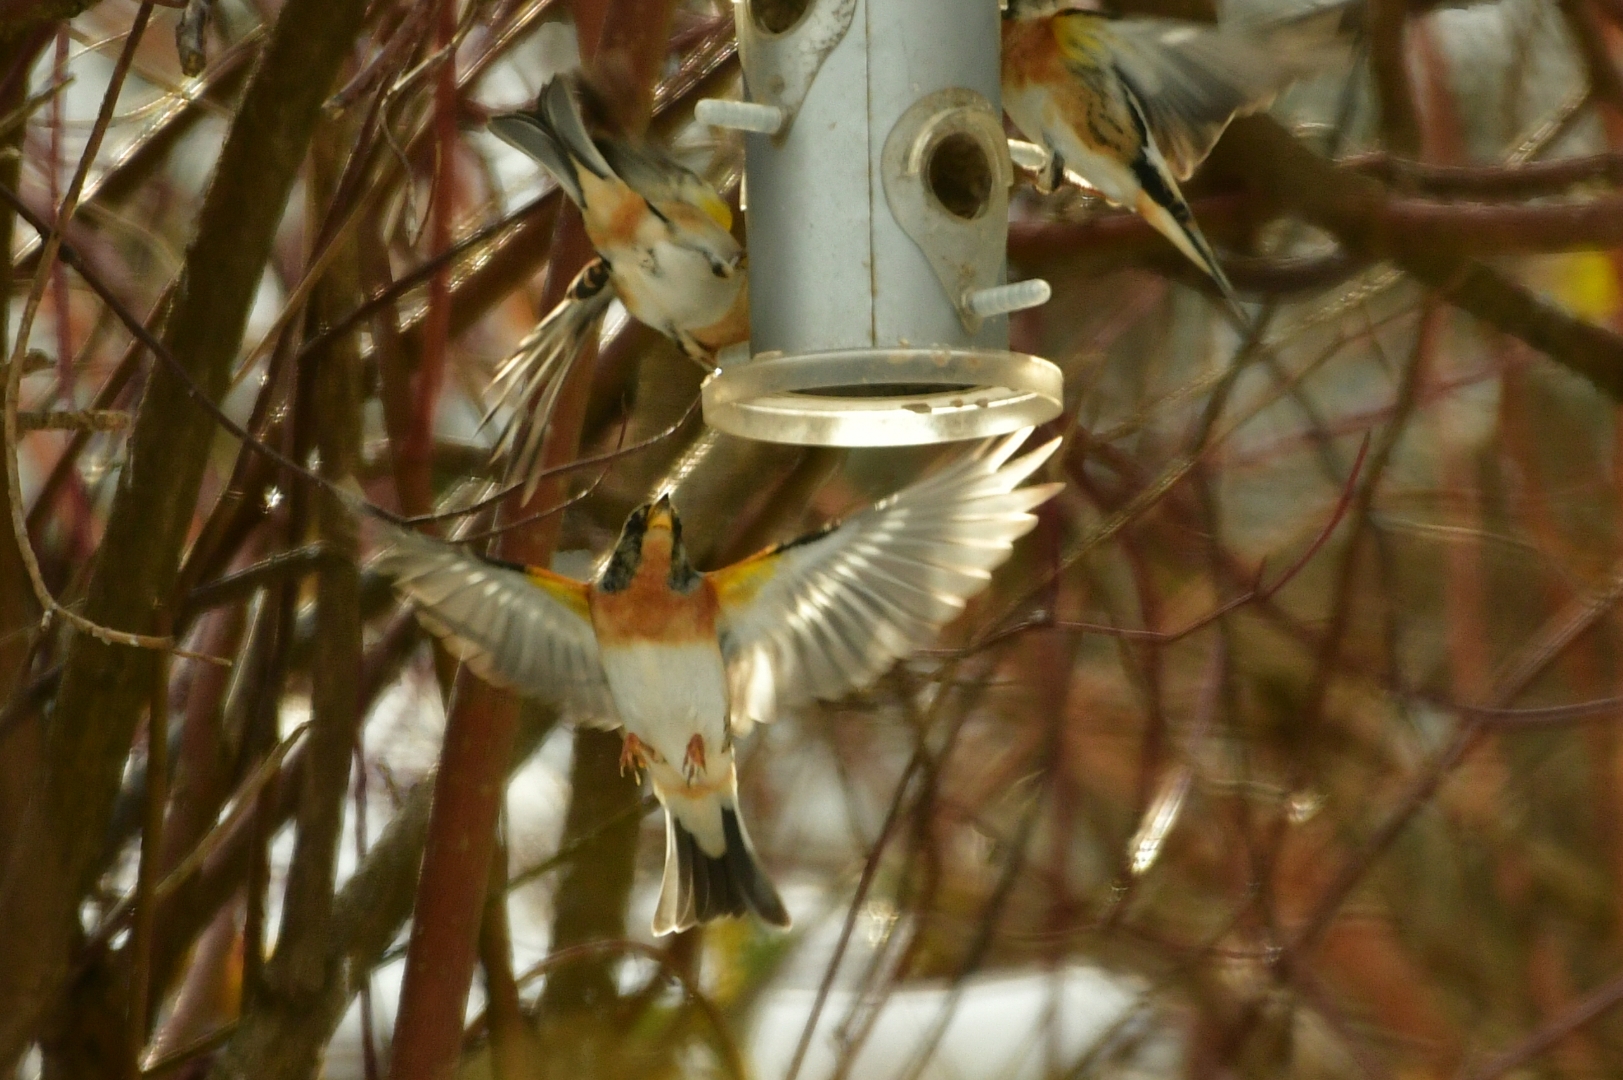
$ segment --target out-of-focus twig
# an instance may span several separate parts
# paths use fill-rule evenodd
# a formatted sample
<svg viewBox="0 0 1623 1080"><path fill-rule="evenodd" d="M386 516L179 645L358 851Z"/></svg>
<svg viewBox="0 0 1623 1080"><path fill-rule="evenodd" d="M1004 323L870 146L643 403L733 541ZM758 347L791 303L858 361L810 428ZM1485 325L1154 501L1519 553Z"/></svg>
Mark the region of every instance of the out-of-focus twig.
<svg viewBox="0 0 1623 1080"><path fill-rule="evenodd" d="M59 430L92 433L103 433L119 431L127 427L130 421L130 414L124 410L88 409L69 411L56 410L23 412L18 415L19 429L23 432L50 430Z"/></svg>
<svg viewBox="0 0 1623 1080"><path fill-rule="evenodd" d="M1429 248L1405 247L1390 252L1403 269L1442 295L1449 302L1491 326L1524 341L1580 375L1612 399L1623 399L1623 337L1598 325L1584 321L1533 295L1499 272L1469 258L1467 237L1458 236ZM1212 168L1240 179L1258 193L1331 232L1354 253L1373 254L1393 235L1383 224L1382 211L1389 197L1385 187L1372 177L1341 171L1311 152L1275 122L1265 117L1246 117L1235 121L1209 161Z"/></svg>
<svg viewBox="0 0 1623 1080"><path fill-rule="evenodd" d="M1410 81L1406 43L1409 8L1407 0L1370 0L1364 5L1369 48L1369 56L1378 103L1383 140L1388 150L1409 157L1418 157L1421 147L1420 121Z"/></svg>
<svg viewBox="0 0 1623 1080"><path fill-rule="evenodd" d="M334 899L324 969L327 979L313 1007L299 1014L266 1011L254 1014L237 1030L223 1057L239 1071L230 1073L217 1066L216 1075L279 1075L287 1063L316 1060L336 1029L350 1003L411 914L415 886L427 836L434 782L425 778L406 792L400 810ZM515 765L528 757L552 728L555 716L537 709L527 714L518 730L513 758Z"/></svg>

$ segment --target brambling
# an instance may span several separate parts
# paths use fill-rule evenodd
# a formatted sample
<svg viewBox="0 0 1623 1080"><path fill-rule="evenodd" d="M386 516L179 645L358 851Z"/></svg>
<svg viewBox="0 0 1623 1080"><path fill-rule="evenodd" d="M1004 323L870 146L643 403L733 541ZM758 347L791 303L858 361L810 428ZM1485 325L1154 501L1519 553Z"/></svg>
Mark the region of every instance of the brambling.
<svg viewBox="0 0 1623 1080"><path fill-rule="evenodd" d="M1198 24L1156 18L1115 18L1098 12L1067 9L1064 0L1007 0L1002 37L1002 106L1025 136L1050 151L1049 166L1038 187L1049 191L1071 170L1110 201L1136 211L1212 278L1234 309L1244 318L1232 287L1178 187L1204 159L1233 117L1265 108L1281 88L1305 70L1308 58L1293 49L1268 49L1260 36Z"/></svg>
<svg viewBox="0 0 1623 1080"><path fill-rule="evenodd" d="M492 411L505 402L517 406L496 444L498 455L508 458L510 474L524 477L526 500L536 487L540 438L561 378L616 296L633 317L673 339L687 356L711 369L715 350L748 337L748 310L742 247L731 233L732 211L713 187L654 147L590 134L575 95L582 90L573 78L563 74L550 80L540 93L533 111L497 115L488 122L493 133L539 162L581 210L587 234L599 257L579 274L563 299L499 368Z"/></svg>
<svg viewBox="0 0 1623 1080"><path fill-rule="evenodd" d="M898 658L925 644L980 591L1036 519L1031 512L1063 485L1021 485L1055 451L1058 439L1014 458L1030 430L994 441L846 521L710 573L695 571L683 546L681 521L668 495L633 511L595 580L583 583L543 569L493 562L416 533L400 533L374 562L416 606L423 624L486 680L550 702L578 721L624 729L623 765L646 769L666 815L666 861L652 932L659 935L748 911L774 926L789 926L789 915L754 851L739 811L734 743L752 727L805 700L837 698L871 683Z"/></svg>

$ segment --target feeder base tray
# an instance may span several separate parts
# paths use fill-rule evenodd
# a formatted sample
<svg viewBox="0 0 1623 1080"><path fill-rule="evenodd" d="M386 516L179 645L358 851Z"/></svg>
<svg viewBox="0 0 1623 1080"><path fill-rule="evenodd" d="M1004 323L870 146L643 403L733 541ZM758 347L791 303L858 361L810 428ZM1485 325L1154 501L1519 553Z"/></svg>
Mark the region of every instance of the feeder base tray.
<svg viewBox="0 0 1623 1080"><path fill-rule="evenodd" d="M896 348L846 350L794 355L768 353L716 370L702 386L702 403L706 422L723 432L751 439L791 444L854 447L917 445L997 436L1051 420L1063 410L1061 370L1047 360L1025 354L993 350Z"/></svg>

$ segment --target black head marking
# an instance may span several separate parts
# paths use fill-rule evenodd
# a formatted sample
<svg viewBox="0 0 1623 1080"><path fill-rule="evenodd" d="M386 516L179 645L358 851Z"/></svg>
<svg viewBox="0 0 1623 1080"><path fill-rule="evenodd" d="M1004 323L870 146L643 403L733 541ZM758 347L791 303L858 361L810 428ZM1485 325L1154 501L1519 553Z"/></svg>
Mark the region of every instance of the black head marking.
<svg viewBox="0 0 1623 1080"><path fill-rule="evenodd" d="M685 594L692 592L702 582L702 576L692 568L683 543L680 518L670 504L669 495L664 495L656 502L639 506L628 516L616 546L599 578L597 588L612 594L628 587L639 569L650 518L658 511L668 512L671 528L671 563L667 582L674 591Z"/></svg>
<svg viewBox="0 0 1623 1080"><path fill-rule="evenodd" d="M621 591L628 587L635 575L641 560L641 549L647 526L647 519L652 508L650 504L644 504L633 510L627 518L616 546L600 576L596 587L610 593Z"/></svg>
<svg viewBox="0 0 1623 1080"><path fill-rule="evenodd" d="M673 591L684 594L691 593L701 582L702 576L694 570L689 560L683 541L682 526L680 518L666 496L662 500L670 510L671 530L672 534L671 561L668 582Z"/></svg>

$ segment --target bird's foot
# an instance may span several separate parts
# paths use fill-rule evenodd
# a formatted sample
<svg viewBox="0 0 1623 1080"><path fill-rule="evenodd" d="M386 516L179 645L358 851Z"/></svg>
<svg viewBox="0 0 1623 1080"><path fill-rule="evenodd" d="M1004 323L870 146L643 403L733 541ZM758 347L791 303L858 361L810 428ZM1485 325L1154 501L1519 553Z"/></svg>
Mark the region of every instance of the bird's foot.
<svg viewBox="0 0 1623 1080"><path fill-rule="evenodd" d="M1065 183L1065 162L1058 152L1050 148L1049 158L1045 167L1037 172L1034 185L1039 193L1045 196L1051 194Z"/></svg>
<svg viewBox="0 0 1623 1080"><path fill-rule="evenodd" d="M702 735L696 733L689 741L683 763L684 773L691 784L695 775L706 770L706 754L705 745Z"/></svg>
<svg viewBox="0 0 1623 1080"><path fill-rule="evenodd" d="M619 763L620 774L624 776L628 768L640 783L640 771L647 766L650 756L649 748L634 734L628 732L624 737Z"/></svg>

